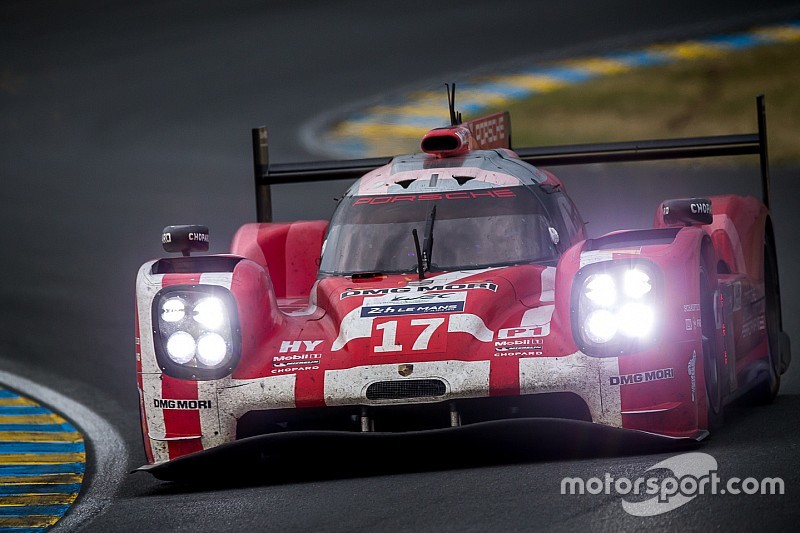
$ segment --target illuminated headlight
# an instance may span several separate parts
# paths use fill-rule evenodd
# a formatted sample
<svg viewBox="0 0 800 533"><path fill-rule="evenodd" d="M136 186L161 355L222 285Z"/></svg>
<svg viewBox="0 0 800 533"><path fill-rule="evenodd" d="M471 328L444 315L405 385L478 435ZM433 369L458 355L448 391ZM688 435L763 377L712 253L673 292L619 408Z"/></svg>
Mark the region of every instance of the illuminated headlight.
<svg viewBox="0 0 800 533"><path fill-rule="evenodd" d="M600 307L609 308L616 302L617 296L617 292L616 285L612 276L608 274L602 273L590 277L587 281L585 293L586 297Z"/></svg>
<svg viewBox="0 0 800 533"><path fill-rule="evenodd" d="M660 300L657 277L660 273L654 264L643 260L629 261L613 261L591 264L580 270L575 278L572 302L573 334L580 349L591 356L614 356L642 350L653 341L658 330L657 311Z"/></svg>
<svg viewBox="0 0 800 533"><path fill-rule="evenodd" d="M207 366L212 367L219 365L225 359L228 350L228 346L224 338L220 335L216 333L206 333L200 337L197 343L197 357L199 362Z"/></svg>
<svg viewBox="0 0 800 533"><path fill-rule="evenodd" d="M617 315L619 326L623 334L632 338L643 338L648 336L652 331L654 324L654 313L652 308L644 304L630 303L620 309Z"/></svg>
<svg viewBox="0 0 800 533"><path fill-rule="evenodd" d="M184 331L177 331L171 335L167 341L166 347L169 358L176 363L181 364L189 363L195 355L196 347L196 343L194 338L191 334Z"/></svg>
<svg viewBox="0 0 800 533"><path fill-rule="evenodd" d="M196 380L218 379L232 373L241 355L241 337L235 299L229 290L219 286L203 285L166 287L155 296L153 308L153 332L157 360L164 373L173 377Z"/></svg>
<svg viewBox="0 0 800 533"><path fill-rule="evenodd" d="M194 320L207 329L211 330L215 330L219 328L225 323L226 319L224 306L220 299L215 297L208 297L198 302L194 309Z"/></svg>
<svg viewBox="0 0 800 533"><path fill-rule="evenodd" d="M173 323L181 321L185 316L185 306L184 301L180 298L175 297L165 300L162 306L162 311L161 316L162 320L169 323Z"/></svg>
<svg viewBox="0 0 800 533"><path fill-rule="evenodd" d="M587 336L591 341L597 344L603 344L608 342L613 339L617 332L618 326L616 316L607 310L601 309L590 312L585 321L585 328Z"/></svg>
<svg viewBox="0 0 800 533"><path fill-rule="evenodd" d="M649 275L644 271L636 269L631 269L624 272L624 292L626 296L632 299L639 299L645 296L652 290L652 286Z"/></svg>

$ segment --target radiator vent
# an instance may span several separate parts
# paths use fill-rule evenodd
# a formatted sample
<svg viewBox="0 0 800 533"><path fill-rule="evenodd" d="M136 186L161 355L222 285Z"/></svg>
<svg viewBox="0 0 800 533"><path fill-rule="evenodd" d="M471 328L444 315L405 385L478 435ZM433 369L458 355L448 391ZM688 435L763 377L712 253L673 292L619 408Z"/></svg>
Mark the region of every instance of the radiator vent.
<svg viewBox="0 0 800 533"><path fill-rule="evenodd" d="M446 389L444 382L438 379L418 379L412 380L384 381L373 383L367 387L366 395L369 400L393 400L417 398L431 398L444 396Z"/></svg>

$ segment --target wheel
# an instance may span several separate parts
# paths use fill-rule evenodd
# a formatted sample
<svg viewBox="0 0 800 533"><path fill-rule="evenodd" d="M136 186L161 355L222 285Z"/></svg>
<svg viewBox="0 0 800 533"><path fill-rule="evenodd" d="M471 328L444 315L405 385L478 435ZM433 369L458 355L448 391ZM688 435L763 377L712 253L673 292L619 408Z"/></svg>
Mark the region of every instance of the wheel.
<svg viewBox="0 0 800 533"><path fill-rule="evenodd" d="M762 405L772 403L777 395L780 385L782 345L781 308L777 264L774 242L771 238L767 238L764 247L764 274L766 329L768 341L768 354L767 359L768 371L755 387L750 396L752 404Z"/></svg>
<svg viewBox="0 0 800 533"><path fill-rule="evenodd" d="M723 416L721 377L719 370L716 345L716 323L714 307L714 292L705 269L702 265L700 271L701 332L702 336L702 360L708 425L709 430L717 429L722 426Z"/></svg>

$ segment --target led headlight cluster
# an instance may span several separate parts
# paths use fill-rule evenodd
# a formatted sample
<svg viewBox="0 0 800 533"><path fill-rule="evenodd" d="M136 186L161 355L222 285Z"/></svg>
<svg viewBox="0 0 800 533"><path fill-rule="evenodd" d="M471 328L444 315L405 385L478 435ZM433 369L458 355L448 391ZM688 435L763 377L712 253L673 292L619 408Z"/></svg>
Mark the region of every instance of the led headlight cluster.
<svg viewBox="0 0 800 533"><path fill-rule="evenodd" d="M658 269L651 263L644 260L604 262L589 265L580 270L576 276L572 299L572 316L573 334L578 345L585 354L597 356L613 356L638 351L653 342L658 330L658 305L660 301Z"/></svg>
<svg viewBox="0 0 800 533"><path fill-rule="evenodd" d="M217 379L231 373L240 356L241 347L238 317L234 298L226 288L201 284L201 286L178 286L165 288L155 296L153 310L153 324L156 355L160 366L167 375L188 379Z"/></svg>

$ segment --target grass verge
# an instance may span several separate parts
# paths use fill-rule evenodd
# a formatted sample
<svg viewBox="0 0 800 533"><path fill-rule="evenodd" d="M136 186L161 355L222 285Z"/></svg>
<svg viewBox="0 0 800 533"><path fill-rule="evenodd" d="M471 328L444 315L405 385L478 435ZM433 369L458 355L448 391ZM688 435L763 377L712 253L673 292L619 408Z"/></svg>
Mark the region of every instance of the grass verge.
<svg viewBox="0 0 800 533"><path fill-rule="evenodd" d="M686 60L663 66L643 68L540 94L508 106L512 119L514 146L541 146L561 144L747 133L756 131L755 96L762 93L766 95L770 159L773 164L800 164L800 42L761 46L750 50L726 52L700 59Z"/></svg>

